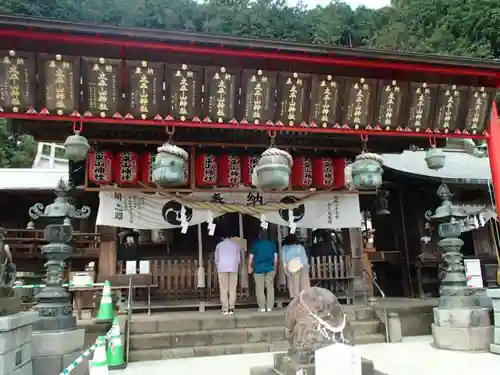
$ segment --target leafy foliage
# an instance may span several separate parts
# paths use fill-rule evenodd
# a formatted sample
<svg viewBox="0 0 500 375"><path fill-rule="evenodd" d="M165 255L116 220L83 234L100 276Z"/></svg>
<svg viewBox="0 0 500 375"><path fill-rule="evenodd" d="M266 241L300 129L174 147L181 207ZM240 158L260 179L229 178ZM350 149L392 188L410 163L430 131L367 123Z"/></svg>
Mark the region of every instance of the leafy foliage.
<svg viewBox="0 0 500 375"><path fill-rule="evenodd" d="M497 0L392 0L391 6L375 10L364 7L353 9L344 2L334 0L327 6L308 9L300 2L295 6L288 6L285 0L60 0L0 0L0 12L20 16L39 16L75 22L80 21L115 25L224 34L257 38L292 41L303 43L324 44L455 55L483 58L500 58L500 8ZM26 137L26 149L16 149L8 139L10 135L5 124L0 123L0 166L27 166L33 141Z"/></svg>
<svg viewBox="0 0 500 375"><path fill-rule="evenodd" d="M9 122L4 119L0 119L0 168L31 168L36 152L37 147L34 138L28 135L21 135L17 136L10 131L9 126Z"/></svg>

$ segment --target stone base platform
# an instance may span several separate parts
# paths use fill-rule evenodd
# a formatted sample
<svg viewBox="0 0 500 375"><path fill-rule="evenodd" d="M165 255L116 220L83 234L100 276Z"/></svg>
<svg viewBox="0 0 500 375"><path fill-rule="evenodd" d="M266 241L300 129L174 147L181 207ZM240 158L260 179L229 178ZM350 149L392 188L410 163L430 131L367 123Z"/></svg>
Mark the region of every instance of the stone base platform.
<svg viewBox="0 0 500 375"><path fill-rule="evenodd" d="M490 345L493 341L493 328L491 324L489 309L480 307L476 308L444 309L438 307L433 309L434 315L434 322L432 325L432 333L434 344L437 348L451 350L479 352L490 350Z"/></svg>
<svg viewBox="0 0 500 375"><path fill-rule="evenodd" d="M260 367L252 368L249 375L297 375L302 369L302 373L306 375L315 375L315 365L313 364L305 365L296 363L292 360L284 353L279 353L274 355L274 367ZM362 358L362 375L385 375L375 369L372 361L364 358ZM334 370L334 366L332 363L332 370Z"/></svg>
<svg viewBox="0 0 500 375"><path fill-rule="evenodd" d="M33 375L39 375L58 374L76 359L84 350L85 329L76 329L74 330L49 332L51 331L35 331L33 334ZM85 363L81 363L72 373L72 375L84 375L88 373L88 367Z"/></svg>
<svg viewBox="0 0 500 375"><path fill-rule="evenodd" d="M32 347L32 331L33 325L38 319L38 314L35 312L22 312L11 315L0 317L0 375L33 375L32 355L31 351Z"/></svg>

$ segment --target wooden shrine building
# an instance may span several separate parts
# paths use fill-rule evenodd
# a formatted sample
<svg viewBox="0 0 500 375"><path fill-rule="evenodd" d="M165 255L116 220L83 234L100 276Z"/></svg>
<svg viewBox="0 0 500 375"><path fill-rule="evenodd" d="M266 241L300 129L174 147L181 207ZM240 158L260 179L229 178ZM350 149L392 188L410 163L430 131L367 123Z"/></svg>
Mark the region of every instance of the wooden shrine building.
<svg viewBox="0 0 500 375"><path fill-rule="evenodd" d="M312 282L331 287L342 279L362 280L365 263L361 213L372 208L378 192L352 190L348 165L364 150L385 155L444 146L448 138L489 139L488 124L494 94L500 82L500 64L495 61L267 41L221 36L0 16L0 115L9 118L15 131L33 134L39 141L60 142L75 131L86 137L93 148L84 163L70 163L70 178L79 189L75 201L88 203L94 211L85 227L100 234L98 272L101 279L126 271L126 259L149 260L143 271L151 274L158 287L157 299L213 298L217 293L212 255L220 229L251 244L263 221L261 206L287 207L265 214L271 235L279 244L284 233L293 226L308 245L313 245L312 230L328 230L331 252L314 254L310 269ZM252 186L252 172L261 153L272 144L292 154L293 162L290 184L284 191L261 191ZM153 183L152 171L156 148L168 140L190 153L183 186L164 188ZM245 270L241 274L238 296L247 297L253 292ZM132 234L136 248L131 255L122 245ZM390 230L378 231L375 236L392 236ZM285 279L281 275L276 282L282 287ZM205 281L201 282L199 272L201 264ZM414 154L422 165L424 155ZM394 212L409 199L405 196ZM402 264L410 262L406 251ZM386 180L389 191L394 181Z"/></svg>

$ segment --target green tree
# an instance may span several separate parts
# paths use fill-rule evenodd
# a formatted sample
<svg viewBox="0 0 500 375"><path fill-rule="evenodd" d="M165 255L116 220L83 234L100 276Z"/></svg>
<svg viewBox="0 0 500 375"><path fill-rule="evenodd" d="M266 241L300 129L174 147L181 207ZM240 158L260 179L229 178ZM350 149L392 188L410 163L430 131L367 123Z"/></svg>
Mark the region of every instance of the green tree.
<svg viewBox="0 0 500 375"><path fill-rule="evenodd" d="M4 119L0 119L0 168L31 168L37 150L37 146L33 137L29 135L17 135L11 132L10 129L9 122Z"/></svg>

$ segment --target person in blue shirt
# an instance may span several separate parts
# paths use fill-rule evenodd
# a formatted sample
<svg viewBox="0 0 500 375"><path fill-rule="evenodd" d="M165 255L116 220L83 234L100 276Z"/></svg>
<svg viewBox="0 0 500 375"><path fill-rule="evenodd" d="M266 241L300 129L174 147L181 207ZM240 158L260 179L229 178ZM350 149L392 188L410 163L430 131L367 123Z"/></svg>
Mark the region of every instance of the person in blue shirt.
<svg viewBox="0 0 500 375"><path fill-rule="evenodd" d="M278 261L277 248L275 243L267 238L267 232L261 231L258 236L258 238L253 244L250 249L249 266L249 273L253 272L255 284L257 300L259 308L259 312L271 311L274 305L274 280Z"/></svg>
<svg viewBox="0 0 500 375"><path fill-rule="evenodd" d="M308 258L304 246L299 243L295 234L289 234L283 241L280 258L286 273L288 286L290 297L292 299L299 295L304 290L310 288L310 284Z"/></svg>

